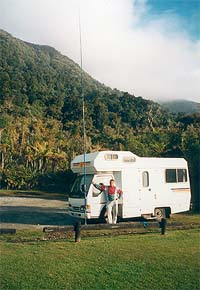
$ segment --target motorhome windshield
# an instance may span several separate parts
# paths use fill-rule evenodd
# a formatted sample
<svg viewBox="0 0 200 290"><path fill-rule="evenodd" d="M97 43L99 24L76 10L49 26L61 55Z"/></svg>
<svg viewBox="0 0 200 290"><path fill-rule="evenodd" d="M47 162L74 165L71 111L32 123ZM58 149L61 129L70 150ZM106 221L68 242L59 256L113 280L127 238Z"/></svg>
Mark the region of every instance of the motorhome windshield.
<svg viewBox="0 0 200 290"><path fill-rule="evenodd" d="M73 198L84 198L85 196L84 192L82 190L82 186L84 183L84 176L82 175L80 176L78 176L75 181L71 189L71 191L69 196ZM85 179L86 187L86 194L87 194L91 183L93 178L93 175L86 175L86 181Z"/></svg>

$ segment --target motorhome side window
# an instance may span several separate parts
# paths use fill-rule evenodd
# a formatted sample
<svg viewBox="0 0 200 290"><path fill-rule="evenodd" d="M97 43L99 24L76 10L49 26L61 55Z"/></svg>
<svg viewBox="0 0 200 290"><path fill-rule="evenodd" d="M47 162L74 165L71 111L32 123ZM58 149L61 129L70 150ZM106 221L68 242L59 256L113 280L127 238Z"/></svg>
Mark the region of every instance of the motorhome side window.
<svg viewBox="0 0 200 290"><path fill-rule="evenodd" d="M149 173L146 171L145 171L142 173L142 177L143 187L148 187L149 185Z"/></svg>
<svg viewBox="0 0 200 290"><path fill-rule="evenodd" d="M187 170L185 169L177 169L178 182L187 182Z"/></svg>
<svg viewBox="0 0 200 290"><path fill-rule="evenodd" d="M187 180L187 170L185 169L166 169L166 182L169 183L186 182Z"/></svg>
<svg viewBox="0 0 200 290"><path fill-rule="evenodd" d="M118 155L116 154L105 154L104 156L105 160L117 160L118 159Z"/></svg>

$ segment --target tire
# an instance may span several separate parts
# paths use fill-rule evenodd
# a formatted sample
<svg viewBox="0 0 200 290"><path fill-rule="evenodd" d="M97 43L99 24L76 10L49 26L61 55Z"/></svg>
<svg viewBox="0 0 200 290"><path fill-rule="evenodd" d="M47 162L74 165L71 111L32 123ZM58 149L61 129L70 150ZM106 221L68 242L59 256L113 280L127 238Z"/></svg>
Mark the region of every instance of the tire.
<svg viewBox="0 0 200 290"><path fill-rule="evenodd" d="M103 207L105 208L103 208L99 217L99 223L107 223L107 213L106 206Z"/></svg>
<svg viewBox="0 0 200 290"><path fill-rule="evenodd" d="M164 208L155 208L154 212L154 216L158 219L166 218L166 212Z"/></svg>

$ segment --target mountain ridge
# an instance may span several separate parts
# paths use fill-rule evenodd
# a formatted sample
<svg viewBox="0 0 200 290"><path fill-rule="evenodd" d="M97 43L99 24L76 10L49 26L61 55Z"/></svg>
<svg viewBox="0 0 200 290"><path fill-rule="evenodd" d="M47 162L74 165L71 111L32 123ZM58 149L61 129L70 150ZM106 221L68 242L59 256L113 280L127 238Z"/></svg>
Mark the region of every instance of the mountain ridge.
<svg viewBox="0 0 200 290"><path fill-rule="evenodd" d="M191 114L195 113L200 112L200 102L191 101L186 99L179 99L181 100L176 99L178 100L163 101L159 101L159 104L164 108L168 110L173 113L180 113Z"/></svg>
<svg viewBox="0 0 200 290"><path fill-rule="evenodd" d="M13 43L13 40L18 47L20 43L23 47L25 45L31 49L32 53L30 51L29 53L31 56L34 52L37 57L41 57L43 52L43 58L46 53L46 58L47 64L51 64L49 62L52 57L55 57L62 65L67 64L72 70L72 68L76 70L76 75L80 78L81 73L81 69L79 65L74 61L68 57L69 56L64 55L53 47L48 45L41 45L33 43L27 42L12 36L11 34L4 30L0 29L0 37L8 37ZM165 109L169 110L169 112L176 113L194 113L199 111L199 103L185 99L179 100L173 100L165 101L159 100L155 101L149 100L151 102L157 103L161 105ZM99 89L99 87L104 88L105 92L111 92L116 91L118 94L125 93L117 89L112 89L95 79L86 72L84 70L83 77L85 82L91 82L91 89L90 91ZM196 110L195 107L197 104L198 108ZM148 99L141 97L146 101ZM47 54L50 58L48 59ZM137 98L137 96L133 96Z"/></svg>
<svg viewBox="0 0 200 290"><path fill-rule="evenodd" d="M68 127L65 123L78 120L80 121L82 107L81 93L82 89L81 84L81 74L83 78L83 91L86 101L88 118L91 118L95 128L100 122L95 115L98 110L94 107L99 108L99 120L104 123L109 122L112 127L109 114L112 114L114 119L121 118L122 123L130 124L131 127L152 125L153 114L155 113L160 116L160 125L162 125L162 121L167 122L162 118L164 110L155 102L131 95L131 94L107 87L91 77L88 73L82 71L79 65L50 46L28 43L13 37L7 32L0 30L1 48L1 52L2 58L0 62L1 66L1 81L0 100L2 104L8 100L19 109L14 111L20 111L23 103L24 107L28 106L33 115L38 109L38 114L43 112L43 116L52 117L61 120Z"/></svg>

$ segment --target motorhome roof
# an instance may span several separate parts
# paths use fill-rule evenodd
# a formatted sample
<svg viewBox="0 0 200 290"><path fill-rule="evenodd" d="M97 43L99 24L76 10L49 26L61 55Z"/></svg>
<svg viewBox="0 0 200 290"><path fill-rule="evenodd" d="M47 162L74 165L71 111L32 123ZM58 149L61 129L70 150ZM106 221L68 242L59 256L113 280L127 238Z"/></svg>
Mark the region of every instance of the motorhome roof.
<svg viewBox="0 0 200 290"><path fill-rule="evenodd" d="M135 167L140 168L162 168L160 167L176 168L178 165L179 168L187 166L186 161L182 158L158 158L140 157L136 155L129 151L101 151L99 152L89 153L85 155L85 165L87 173L91 173L101 171L119 171L125 168ZM71 168L73 172L78 173L82 173L84 165L83 159L84 161L84 155L80 155L75 157L71 164Z"/></svg>
<svg viewBox="0 0 200 290"><path fill-rule="evenodd" d="M125 163L131 163L135 162L137 158L140 158L138 156L129 151L98 151L100 152L89 153L85 155L85 165L87 168L87 172L108 171L113 171L120 170L120 168L123 168ZM83 170L84 164L83 159L84 161L84 155L80 155L75 157L75 158L71 163L71 167L74 173L81 173Z"/></svg>

